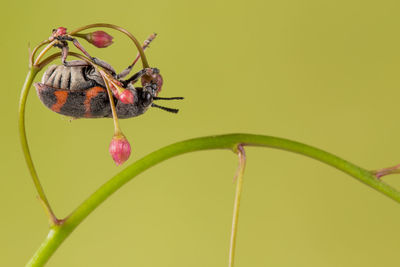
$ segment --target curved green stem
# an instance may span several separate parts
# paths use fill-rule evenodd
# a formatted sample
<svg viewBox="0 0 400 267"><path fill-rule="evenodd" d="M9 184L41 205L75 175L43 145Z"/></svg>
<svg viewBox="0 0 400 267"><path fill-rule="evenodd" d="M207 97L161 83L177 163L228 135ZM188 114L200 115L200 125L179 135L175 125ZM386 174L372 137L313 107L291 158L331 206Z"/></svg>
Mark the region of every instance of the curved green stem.
<svg viewBox="0 0 400 267"><path fill-rule="evenodd" d="M43 41L36 46L31 53L29 59L29 67L32 67L34 64L34 58L36 53L39 49L41 47L46 44L50 43L52 41L48 40L45 40Z"/></svg>
<svg viewBox="0 0 400 267"><path fill-rule="evenodd" d="M64 220L63 224L59 225L55 225L51 228L50 233L26 266L43 266L59 246L84 219L95 209L112 194L139 174L153 166L165 160L185 153L203 150L218 149L227 149L235 151L238 145L249 146L260 146L280 149L301 154L323 162L344 172L396 201L400 203L400 192L388 185L376 179L374 175L368 171L332 154L311 146L286 139L268 136L247 134L231 134L227 135L213 136L197 138L176 143L157 150L130 165L112 178L98 189Z"/></svg>
<svg viewBox="0 0 400 267"><path fill-rule="evenodd" d="M55 225L59 224L63 222L62 220L58 220L53 211L42 187L33 163L32 157L31 156L27 139L25 123L25 110L27 98L34 79L37 74L42 68L48 64L53 60L61 55L61 53L57 53L52 55L40 62L38 61L45 55L42 52L36 60L33 66L31 66L28 73L24 84L21 93L20 101L19 106L19 132L21 144L26 162L33 181L38 194L38 198L43 206L48 217L50 225ZM79 58L83 60L87 60L84 56L71 52L70 54ZM49 49L52 46L48 46Z"/></svg>
<svg viewBox="0 0 400 267"><path fill-rule="evenodd" d="M19 131L20 139L25 159L36 189L41 203L42 203L49 218L51 224L58 222L51 208L48 200L41 185L36 171L32 160L29 148L26 134L25 123L25 112L26 102L29 92L29 90L36 75L40 70L40 68L33 66L29 71L22 89L19 106Z"/></svg>
<svg viewBox="0 0 400 267"><path fill-rule="evenodd" d="M69 33L70 35L74 35L84 30L92 28L96 28L100 27L111 28L119 31L123 33L129 37L134 43L140 54L140 55L142 62L143 68L149 68L149 65L145 54L140 43L137 40L132 34L123 28L120 27L116 25L103 23L95 23L97 24L92 24L84 26L74 30Z"/></svg>

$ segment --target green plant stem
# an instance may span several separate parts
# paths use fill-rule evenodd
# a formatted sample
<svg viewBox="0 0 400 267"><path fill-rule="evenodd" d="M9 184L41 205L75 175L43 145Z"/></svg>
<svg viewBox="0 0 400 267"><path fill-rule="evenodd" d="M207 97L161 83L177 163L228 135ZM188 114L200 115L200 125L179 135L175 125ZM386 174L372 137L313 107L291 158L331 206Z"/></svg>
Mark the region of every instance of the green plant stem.
<svg viewBox="0 0 400 267"><path fill-rule="evenodd" d="M400 203L400 192L388 185L380 181L370 172L332 154L311 146L281 138L260 135L244 134L231 134L227 135L213 136L197 138L176 143L160 149L140 159L127 167L104 184L87 199L75 210L65 220L62 225L55 225L51 227L50 232L45 240L26 266L43 266L59 246L84 219L95 209L112 194L139 174L153 166L165 160L185 153L204 150L219 149L228 149L236 152L236 148L240 143L244 146L259 146L280 149L304 155L320 161L338 169L344 172L396 201Z"/></svg>
<svg viewBox="0 0 400 267"><path fill-rule="evenodd" d="M25 119L25 111L27 99L31 87L34 79L38 72L49 63L53 60L61 55L61 53L57 53L52 55L40 62L39 62L42 57L46 54L42 52L35 62L33 66L31 66L28 73L24 84L21 93L18 114L19 112L19 130L20 140L26 162L33 181L38 194L38 197L41 203L44 208L49 220L50 225L55 225L63 222L62 220L58 220L53 211L42 187L33 163L33 161L30 152L26 134ZM83 60L87 60L84 56L71 52L70 54L79 58ZM47 51L52 47L48 45L45 49ZM43 45L47 42L42 42Z"/></svg>
<svg viewBox="0 0 400 267"><path fill-rule="evenodd" d="M38 194L40 201L45 209L45 211L49 218L50 224L57 222L57 220L52 210L48 200L41 185L36 171L30 154L26 133L25 124L25 113L26 101L29 94L29 90L36 75L41 69L36 67L31 67L26 78L21 94L19 108L19 131L20 139L25 159L34 184Z"/></svg>

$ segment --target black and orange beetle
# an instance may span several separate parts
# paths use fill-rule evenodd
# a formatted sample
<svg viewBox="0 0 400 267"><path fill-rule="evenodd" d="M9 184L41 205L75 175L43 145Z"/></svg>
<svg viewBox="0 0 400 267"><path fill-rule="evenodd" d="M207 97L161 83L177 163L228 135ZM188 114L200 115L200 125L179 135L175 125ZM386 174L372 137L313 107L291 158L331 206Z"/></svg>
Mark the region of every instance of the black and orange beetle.
<svg viewBox="0 0 400 267"><path fill-rule="evenodd" d="M110 102L102 76L93 66L88 64L84 61L72 61L72 66L56 65L50 66L44 74L41 83L35 83L38 96L45 106L53 111L66 116L70 116L76 118L97 118L112 117ZM121 84L123 88L132 92L133 96L133 103L129 104L125 104L114 97L117 115L120 118L129 118L141 115L151 106L159 108L169 112L177 113L178 110L157 105L152 102L155 100L163 100L184 99L180 97L164 98L156 97L161 89L162 81L159 70L155 68L144 69L135 74L127 80L121 80L121 75L114 75ZM158 79L145 82L142 81L143 87L134 87L133 84L139 80L146 73L158 78Z"/></svg>
<svg viewBox="0 0 400 267"><path fill-rule="evenodd" d="M156 107L169 112L177 113L178 110L157 105L152 102L155 100L166 100L183 99L182 97L162 98L157 96L161 89L163 81L158 69L154 68L149 68L143 69L126 80L121 79L128 75L135 63L139 58L139 54L131 65L119 74L106 62L90 56L77 40L66 33L66 28L61 27L53 31L51 39L55 41L54 46L62 50L62 65L53 65L49 67L43 75L41 83L35 83L38 95L40 99L49 109L60 114L77 118L96 118L113 117L110 101L106 85L104 79L108 79L107 82L113 92L113 98L116 109L117 117L122 118L129 118L141 115L151 106ZM79 49L95 64L103 68L105 71L96 67L92 64L82 60L66 61L68 53L68 41L71 41ZM153 34L146 40L143 50L157 35ZM134 85L140 79L143 87L134 87ZM118 94L116 87L117 87L124 93Z"/></svg>

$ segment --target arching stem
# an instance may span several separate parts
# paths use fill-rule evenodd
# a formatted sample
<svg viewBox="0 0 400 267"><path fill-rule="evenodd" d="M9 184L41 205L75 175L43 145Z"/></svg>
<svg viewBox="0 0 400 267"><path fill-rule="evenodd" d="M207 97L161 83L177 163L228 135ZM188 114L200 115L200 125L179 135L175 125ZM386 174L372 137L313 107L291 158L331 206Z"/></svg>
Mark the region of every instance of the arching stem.
<svg viewBox="0 0 400 267"><path fill-rule="evenodd" d="M45 40L43 41L36 46L33 50L30 55L29 62L29 67L31 68L34 64L34 59L35 55L39 48L46 44L50 43L50 40Z"/></svg>
<svg viewBox="0 0 400 267"><path fill-rule="evenodd" d="M34 62L33 66L38 66L40 61L45 54L52 48L55 42L56 41L53 41L49 43L40 53Z"/></svg>
<svg viewBox="0 0 400 267"><path fill-rule="evenodd" d="M100 23L95 23L97 24L92 24L81 27L69 32L70 35L74 36L75 34L87 29L94 28L102 28L100 27L111 28L117 30L123 33L129 37L132 40L140 54L141 60L142 60L143 68L149 68L149 65L147 59L143 50L140 43L137 40L132 34L123 28L112 24Z"/></svg>
<svg viewBox="0 0 400 267"><path fill-rule="evenodd" d="M25 113L26 103L29 92L29 90L36 75L41 69L35 66L33 66L29 71L21 92L19 107L19 130L20 140L26 162L35 187L38 194L38 197L43 206L48 217L50 225L53 225L59 223L51 207L41 184L34 166L29 148L26 134L25 119Z"/></svg>
<svg viewBox="0 0 400 267"><path fill-rule="evenodd" d="M28 95L34 79L39 71L53 60L61 56L61 53L57 53L50 56L46 58L41 62L39 62L44 55L43 50L29 71L22 89L20 98L19 109L19 132L20 140L26 162L35 187L37 192L38 196L40 202L44 208L46 215L48 216L50 225L57 225L61 224L64 220L60 220L56 217L46 196L36 171L32 158L29 147L26 133L25 114L26 104ZM72 56L75 56L84 60L88 60L84 56L75 53L71 53ZM51 48L50 44L44 49L47 51Z"/></svg>

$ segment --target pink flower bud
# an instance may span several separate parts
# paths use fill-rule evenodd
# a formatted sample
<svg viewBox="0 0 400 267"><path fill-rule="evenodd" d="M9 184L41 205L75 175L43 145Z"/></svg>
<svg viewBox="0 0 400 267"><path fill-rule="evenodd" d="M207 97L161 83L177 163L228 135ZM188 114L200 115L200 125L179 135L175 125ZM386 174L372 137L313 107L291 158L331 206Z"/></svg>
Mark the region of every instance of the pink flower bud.
<svg viewBox="0 0 400 267"><path fill-rule="evenodd" d="M114 135L109 147L109 151L113 159L117 166L123 164L129 157L131 153L131 147L128 141L125 137L124 135L120 134L118 135Z"/></svg>
<svg viewBox="0 0 400 267"><path fill-rule="evenodd" d="M121 93L120 93L118 97L121 102L125 104L133 104L134 97L131 91L127 89L126 89Z"/></svg>
<svg viewBox="0 0 400 267"><path fill-rule="evenodd" d="M55 37L65 35L67 30L65 27L60 27L54 30L53 31L53 36Z"/></svg>
<svg viewBox="0 0 400 267"><path fill-rule="evenodd" d="M113 43L112 41L113 37L103 31L96 31L91 33L90 33L85 36L86 40L90 43L94 45L99 48L104 48L109 46Z"/></svg>

